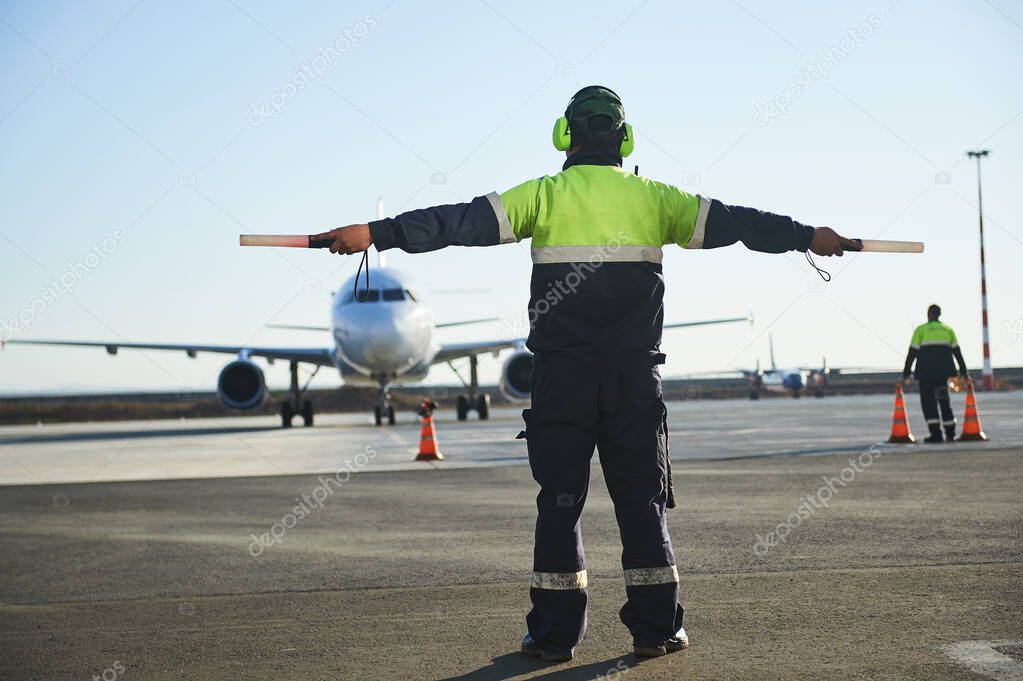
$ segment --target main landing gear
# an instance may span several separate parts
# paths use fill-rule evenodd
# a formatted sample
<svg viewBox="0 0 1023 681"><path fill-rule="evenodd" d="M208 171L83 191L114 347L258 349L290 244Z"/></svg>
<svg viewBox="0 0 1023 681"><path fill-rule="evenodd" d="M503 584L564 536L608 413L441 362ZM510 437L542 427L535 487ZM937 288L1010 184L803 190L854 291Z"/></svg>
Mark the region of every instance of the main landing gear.
<svg viewBox="0 0 1023 681"><path fill-rule="evenodd" d="M302 417L304 426L311 427L314 423L314 409L311 401L302 398L320 367L317 365L305 386L300 389L298 378L298 362L292 361L290 365L290 374L291 378L288 399L281 404L280 414L283 428L291 428L293 419L297 414Z"/></svg>
<svg viewBox="0 0 1023 681"><path fill-rule="evenodd" d="M386 418L388 425L396 425L396 415L394 406L390 402L390 394L386 383L381 382L379 390L377 404L374 409L374 421L376 426L381 426Z"/></svg>
<svg viewBox="0 0 1023 681"><path fill-rule="evenodd" d="M466 387L468 394L458 395L456 406L457 420L462 421L467 420L468 413L474 409L477 413L480 420L488 420L491 402L490 395L479 392L478 371L478 359L477 355L471 355L469 359L470 365L470 380L467 384L460 374L449 361L448 364Z"/></svg>

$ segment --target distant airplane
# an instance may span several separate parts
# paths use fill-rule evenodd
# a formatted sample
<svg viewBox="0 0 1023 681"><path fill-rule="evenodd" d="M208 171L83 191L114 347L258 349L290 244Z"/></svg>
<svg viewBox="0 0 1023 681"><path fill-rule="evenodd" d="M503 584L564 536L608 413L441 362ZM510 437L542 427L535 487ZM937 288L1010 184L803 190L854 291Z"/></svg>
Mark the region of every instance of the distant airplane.
<svg viewBox="0 0 1023 681"><path fill-rule="evenodd" d="M530 397L532 355L525 347L525 338L439 343L435 341L435 329L490 321L494 318L435 324L431 310L419 301L406 276L385 266L381 256L370 278L370 287L355 294L356 277L350 277L333 296L330 327L288 325L283 328L331 332L332 347L297 348L247 345L227 346L218 345L11 339L9 344L102 347L113 356L120 348L183 351L192 359L200 352L232 354L237 356L222 369L217 380L217 394L222 403L233 410L246 411L261 407L269 399L263 371L251 358L290 362L290 397L280 405L282 427L291 427L294 416L301 415L305 426L313 426L314 406L304 395L313 376L300 388L298 366L303 363L315 366L313 375L325 366L337 368L345 386L373 386L379 389L374 410L375 425L396 424L395 410L390 401L390 386L422 382L433 365L446 363L455 371L452 361L468 357L470 374L465 393L457 397L457 418L464 421L472 410L483 420L489 417L490 395L480 392L478 377L478 356L511 348L515 350L504 362L499 388L510 400L526 400ZM667 324L666 329L752 321L750 316Z"/></svg>
<svg viewBox="0 0 1023 681"><path fill-rule="evenodd" d="M741 374L750 381L750 400L759 399L761 391L790 394L797 399L812 386L814 391L814 396L819 398L824 396L824 386L827 385L829 375L840 373L839 369L830 369L825 356L820 367L806 367L779 369L776 364L773 348L773 339L769 334L770 369L762 370L758 358L756 370L740 370Z"/></svg>

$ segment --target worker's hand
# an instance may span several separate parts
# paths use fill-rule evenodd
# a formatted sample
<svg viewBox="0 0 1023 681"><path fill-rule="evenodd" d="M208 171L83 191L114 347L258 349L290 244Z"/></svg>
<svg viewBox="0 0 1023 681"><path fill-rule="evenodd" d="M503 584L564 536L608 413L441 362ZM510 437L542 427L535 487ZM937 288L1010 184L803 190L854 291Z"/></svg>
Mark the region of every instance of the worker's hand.
<svg viewBox="0 0 1023 681"><path fill-rule="evenodd" d="M373 241L368 224L353 224L311 236L312 239L333 239L333 244L329 247L330 253L348 254L365 251L372 245Z"/></svg>
<svg viewBox="0 0 1023 681"><path fill-rule="evenodd" d="M897 382L901 386L905 386L911 383L912 381L912 377L903 377Z"/></svg>
<svg viewBox="0 0 1023 681"><path fill-rule="evenodd" d="M840 235L832 229L827 227L816 227L814 233L810 246L810 250L815 254L823 256L831 256L833 255L842 256L846 250L851 251L858 251L862 248L861 244L853 240Z"/></svg>

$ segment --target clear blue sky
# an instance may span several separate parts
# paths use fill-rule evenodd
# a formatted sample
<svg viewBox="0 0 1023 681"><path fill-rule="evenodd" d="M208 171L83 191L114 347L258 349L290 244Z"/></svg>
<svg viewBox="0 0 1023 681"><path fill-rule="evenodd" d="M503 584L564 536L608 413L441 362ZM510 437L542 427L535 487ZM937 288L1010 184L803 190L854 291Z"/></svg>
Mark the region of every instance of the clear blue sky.
<svg viewBox="0 0 1023 681"><path fill-rule="evenodd" d="M767 355L767 333L772 333L780 363L896 367L928 303L941 302L973 368L981 359L975 170L962 153L981 144L993 150L984 167L992 346L995 366L1023 364L1023 239L1018 196L1023 180L1023 7L1008 0L961 2L634 2L301 2L129 2L0 3L0 202L4 206L0 228L0 320L9 321L36 305L26 337L316 345L329 342L325 335L265 330L265 322L324 324L330 293L357 264L317 252L242 251L237 245L238 232L308 232L372 218L378 194L391 214L405 208L463 200L559 169L562 160L549 143L550 126L576 88L595 82L620 92L639 139L633 162L648 176L730 202L768 209L857 236L925 240L925 256L863 255L828 263L835 279L824 287L798 254L770 256L733 248L706 252L671 251L665 259L668 321L755 312L757 325L669 332L667 375L750 366ZM225 358L10 347L0 358L0 392L210 387ZM524 244L388 259L417 277L441 321L499 314L511 323L524 316L530 259ZM503 323L443 331L442 340L501 337ZM45 296L49 281L73 280L72 291ZM789 100L784 113L756 116L778 98ZM267 117L252 112L271 99L280 109ZM321 371L319 385L337 385L337 375ZM271 383L284 383L284 366L269 371ZM483 377L494 379L499 363L488 360ZM430 380L452 381L448 369L437 369ZM319 53L340 45L324 68Z"/></svg>

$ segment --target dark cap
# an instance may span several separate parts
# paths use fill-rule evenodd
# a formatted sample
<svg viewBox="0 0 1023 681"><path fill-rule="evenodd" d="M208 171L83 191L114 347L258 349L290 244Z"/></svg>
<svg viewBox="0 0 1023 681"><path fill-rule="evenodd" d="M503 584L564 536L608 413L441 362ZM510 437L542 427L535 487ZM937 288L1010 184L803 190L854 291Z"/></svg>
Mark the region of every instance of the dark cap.
<svg viewBox="0 0 1023 681"><path fill-rule="evenodd" d="M594 85L583 88L574 95L566 108L565 115L569 122L570 129L580 132L606 132L617 131L625 123L625 111L621 100L615 92L603 86ZM589 124L591 119L599 116L609 118L611 127L591 130Z"/></svg>

